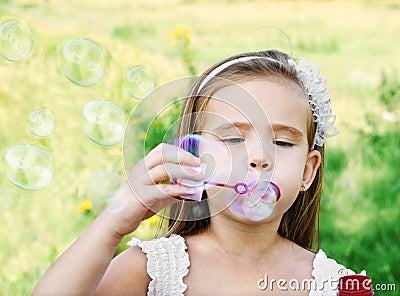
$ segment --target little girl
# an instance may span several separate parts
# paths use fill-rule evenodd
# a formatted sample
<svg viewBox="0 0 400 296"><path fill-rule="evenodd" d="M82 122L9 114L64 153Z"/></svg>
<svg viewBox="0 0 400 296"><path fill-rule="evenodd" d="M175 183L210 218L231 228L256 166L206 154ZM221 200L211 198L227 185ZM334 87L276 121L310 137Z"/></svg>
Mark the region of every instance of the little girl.
<svg viewBox="0 0 400 296"><path fill-rule="evenodd" d="M331 111L329 94L324 79L320 78L318 66L301 61L297 63L282 52L270 50L233 56L208 69L194 84L184 105L179 128L179 145L160 144L133 167L125 183L110 205L46 272L34 290L33 295L147 295L165 296L178 295L324 295L335 295L339 277L355 273L329 258L318 247L318 223L323 171L324 143L327 138L337 134L334 124L335 118ZM168 206L169 228L166 236L149 241L131 240L129 249L112 259L118 245L122 238L136 229L141 222ZM195 142L197 148L188 153L187 142ZM215 155L212 160L203 155Z"/></svg>

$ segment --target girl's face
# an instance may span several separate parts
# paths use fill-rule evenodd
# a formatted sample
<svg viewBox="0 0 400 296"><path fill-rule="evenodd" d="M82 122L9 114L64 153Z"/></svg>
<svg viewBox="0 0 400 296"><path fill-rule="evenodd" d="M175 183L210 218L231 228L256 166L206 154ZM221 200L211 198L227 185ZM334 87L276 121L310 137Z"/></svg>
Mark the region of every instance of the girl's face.
<svg viewBox="0 0 400 296"><path fill-rule="evenodd" d="M309 107L303 92L295 83L288 81L275 81L260 79L223 87L216 91L210 100L204 113L204 120L201 134L208 140L200 144L200 152L208 166L216 169L211 173L213 181L234 185L239 182L249 183L253 180L260 182L264 180L273 182L279 187L281 195L271 215L262 215L263 207L244 210L238 209L242 204L239 200L246 197L240 196L231 188L211 187L207 188L209 206L211 215L219 213L250 223L279 218L285 213L296 199L303 182L310 186L320 163L320 154L316 151L308 152L307 129L307 119L309 115Z"/></svg>

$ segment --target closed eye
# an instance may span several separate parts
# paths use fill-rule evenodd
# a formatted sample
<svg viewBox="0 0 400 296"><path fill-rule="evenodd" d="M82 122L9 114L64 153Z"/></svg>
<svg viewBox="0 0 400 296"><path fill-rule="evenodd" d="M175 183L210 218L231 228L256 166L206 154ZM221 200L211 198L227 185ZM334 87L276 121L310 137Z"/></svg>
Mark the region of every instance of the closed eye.
<svg viewBox="0 0 400 296"><path fill-rule="evenodd" d="M241 143L245 141L244 138L243 138L235 137L237 138L232 138L222 139L223 142L230 144L236 144Z"/></svg>
<svg viewBox="0 0 400 296"><path fill-rule="evenodd" d="M295 145L293 144L288 142L282 141L277 140L279 141L274 141L274 144L278 146L285 147L292 147Z"/></svg>

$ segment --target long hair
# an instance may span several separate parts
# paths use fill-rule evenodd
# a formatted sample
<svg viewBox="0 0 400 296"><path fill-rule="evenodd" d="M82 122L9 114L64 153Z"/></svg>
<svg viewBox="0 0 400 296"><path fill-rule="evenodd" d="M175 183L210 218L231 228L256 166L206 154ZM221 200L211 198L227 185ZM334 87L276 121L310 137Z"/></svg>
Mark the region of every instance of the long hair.
<svg viewBox="0 0 400 296"><path fill-rule="evenodd" d="M235 83L243 82L256 78L265 78L273 81L284 80L293 82L302 88L301 82L297 78L295 68L287 63L290 58L287 54L273 50L258 52L251 52L233 56L215 65L204 72L193 85L189 95L184 104L179 125L178 136L184 136L193 133L199 129L201 113L206 109L208 101L215 91L227 85L228 81ZM324 147L315 147L321 154L322 158L320 167L312 184L306 192L300 192L291 207L284 213L279 226L278 233L282 236L307 249L315 251L319 248L319 218L323 171L323 163ZM167 236L172 234L189 235L204 231L210 224L209 214L205 219L196 220L184 219L190 216L192 203L185 201L171 205L169 222ZM205 79L214 69L223 64L242 57L253 57L261 57L247 60L243 58L240 62L234 63L219 72L214 76L223 79L208 79L199 92L199 87ZM310 151L311 150L315 131L315 125L313 121L311 110L309 108L307 118L307 138ZM203 213L209 213L208 203L201 203ZM207 199L207 194L204 190L202 199Z"/></svg>

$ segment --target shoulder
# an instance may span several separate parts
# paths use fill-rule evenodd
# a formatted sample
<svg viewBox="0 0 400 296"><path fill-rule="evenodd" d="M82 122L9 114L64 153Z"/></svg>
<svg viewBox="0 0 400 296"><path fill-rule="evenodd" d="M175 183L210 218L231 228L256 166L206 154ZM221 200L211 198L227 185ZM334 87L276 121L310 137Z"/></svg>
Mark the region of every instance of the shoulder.
<svg viewBox="0 0 400 296"><path fill-rule="evenodd" d="M321 248L316 254L313 263L313 268L312 275L315 281L316 287L314 294L312 293L309 295L336 295L336 288L340 277L347 275L351 275L356 274L354 271L337 262L337 261L333 259L328 257ZM365 270L360 273L365 275Z"/></svg>
<svg viewBox="0 0 400 296"><path fill-rule="evenodd" d="M146 271L146 267L147 261L146 256L139 247L131 247L113 259L101 281L96 292L96 295L146 295L148 285L150 282L150 278Z"/></svg>

